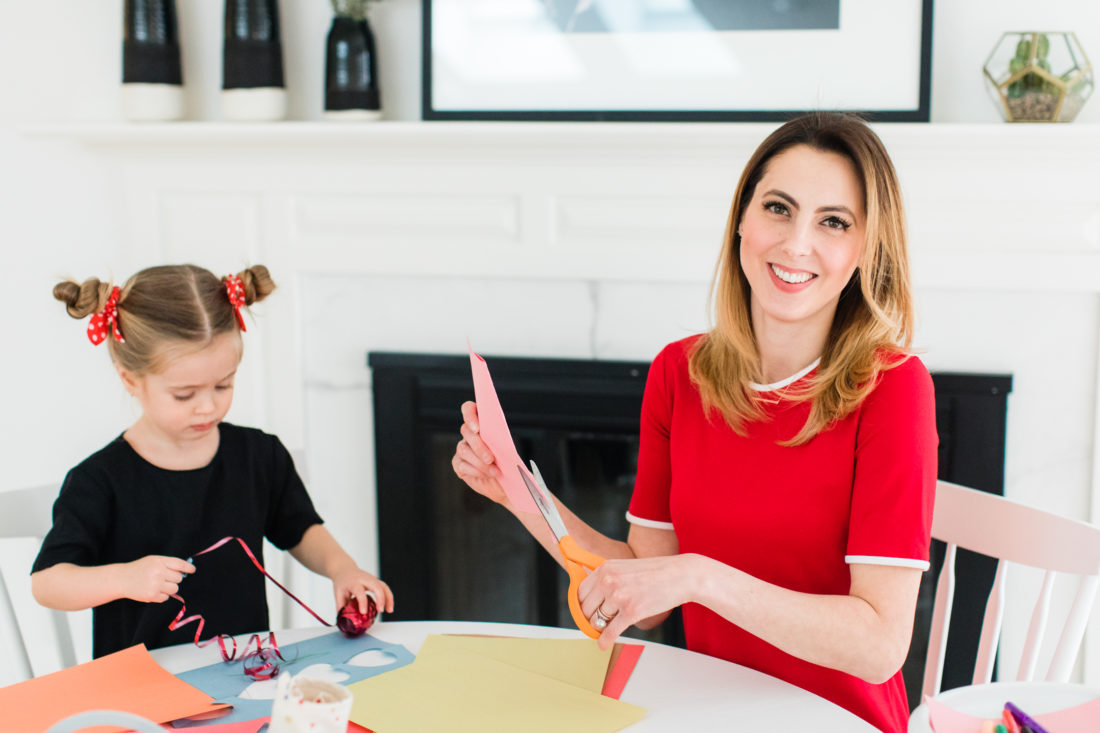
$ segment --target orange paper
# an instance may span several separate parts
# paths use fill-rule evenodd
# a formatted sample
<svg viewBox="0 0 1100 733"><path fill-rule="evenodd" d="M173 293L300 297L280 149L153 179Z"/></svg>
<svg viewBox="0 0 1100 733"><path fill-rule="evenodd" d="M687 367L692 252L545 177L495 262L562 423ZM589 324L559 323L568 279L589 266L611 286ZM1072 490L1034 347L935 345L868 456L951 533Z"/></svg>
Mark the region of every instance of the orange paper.
<svg viewBox="0 0 1100 733"><path fill-rule="evenodd" d="M158 723L162 723L226 707L196 688L180 680L159 666L142 644L82 664L0 689L0 733L22 733L45 730L58 721L77 713L92 710L115 710L137 714Z"/></svg>

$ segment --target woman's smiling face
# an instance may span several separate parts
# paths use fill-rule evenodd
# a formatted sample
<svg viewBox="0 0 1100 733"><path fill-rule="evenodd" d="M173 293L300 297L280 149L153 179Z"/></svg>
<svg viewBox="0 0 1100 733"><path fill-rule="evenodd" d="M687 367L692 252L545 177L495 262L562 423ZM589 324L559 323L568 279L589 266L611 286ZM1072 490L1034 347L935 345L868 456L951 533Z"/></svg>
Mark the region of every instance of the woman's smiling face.
<svg viewBox="0 0 1100 733"><path fill-rule="evenodd" d="M863 187L853 165L845 156L797 144L771 158L740 221L740 265L751 287L751 307L754 329L759 335L762 329L781 324L823 325L826 331L831 323L841 293L854 274L864 245L866 220Z"/></svg>

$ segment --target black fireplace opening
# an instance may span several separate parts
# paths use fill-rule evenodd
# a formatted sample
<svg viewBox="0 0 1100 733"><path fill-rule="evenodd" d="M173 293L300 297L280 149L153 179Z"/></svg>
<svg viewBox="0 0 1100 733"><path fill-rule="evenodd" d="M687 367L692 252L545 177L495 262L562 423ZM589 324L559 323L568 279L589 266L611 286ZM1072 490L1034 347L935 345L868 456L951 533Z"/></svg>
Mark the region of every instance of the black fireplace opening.
<svg viewBox="0 0 1100 733"><path fill-rule="evenodd" d="M450 463L459 437L460 404L474 397L468 356L371 351L366 362L372 371L381 574L398 598L393 620L435 619L503 622L574 627L566 602L567 576L507 511L467 488L454 474ZM629 527L625 517L636 474L639 418L648 362L485 357L520 456L535 460L552 490L587 523L611 537L625 538ZM940 478L1002 495L1003 491L1005 417L1012 378L1006 375L935 373ZM970 684L982 616L995 569L993 560L960 550L956 593L942 689ZM911 706L918 704L936 580L943 555L942 543L933 543L932 570L923 577L909 657L903 669ZM628 635L683 647L685 641L678 612L651 631L629 630Z"/></svg>

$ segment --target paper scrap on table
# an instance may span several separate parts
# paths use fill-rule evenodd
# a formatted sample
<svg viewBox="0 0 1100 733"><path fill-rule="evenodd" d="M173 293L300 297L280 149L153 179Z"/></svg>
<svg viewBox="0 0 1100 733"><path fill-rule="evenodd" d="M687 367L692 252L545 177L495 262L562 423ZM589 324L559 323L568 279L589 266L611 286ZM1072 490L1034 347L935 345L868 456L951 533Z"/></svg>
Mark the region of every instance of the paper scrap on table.
<svg viewBox="0 0 1100 733"><path fill-rule="evenodd" d="M563 639L444 635L429 635L417 655L418 661L436 654L458 655L474 653L597 693L601 692L609 665L611 650L600 650L595 639Z"/></svg>
<svg viewBox="0 0 1100 733"><path fill-rule="evenodd" d="M411 663L415 657L405 647L380 640L368 634L349 639L337 630L317 637L279 647L287 662L280 662L280 672L296 674L309 670L307 676L322 678L337 684L344 685ZM277 679L254 681L243 675L240 663L228 664L217 662L209 665L180 673L179 677L220 701L232 704L233 710L218 721L223 724L253 719L270 713L278 684ZM205 729L205 724L179 720L172 727Z"/></svg>
<svg viewBox="0 0 1100 733"><path fill-rule="evenodd" d="M198 733L258 733L264 724L270 722L270 715L251 720L227 723L204 724ZM372 733L367 729L353 723L348 723L347 733Z"/></svg>
<svg viewBox="0 0 1100 733"><path fill-rule="evenodd" d="M641 644L632 644L616 643L613 648L610 664L601 692L605 696L615 699L620 699L625 687L631 676L645 646Z"/></svg>
<svg viewBox="0 0 1100 733"><path fill-rule="evenodd" d="M502 475L498 478L512 506L519 511L535 514L539 511L516 467L520 468L534 484L534 479L523 460L519 456L514 444L485 360L473 351L472 345L469 350L478 414L479 434L495 457L496 464Z"/></svg>
<svg viewBox="0 0 1100 733"><path fill-rule="evenodd" d="M1100 697L1088 702L1060 710L1037 714L1029 713L1038 723L1052 732L1061 733L1095 733L1100 715ZM930 726L935 733L980 733L984 718L978 717L957 711L946 704L932 697L925 697L925 703L928 709ZM989 719L995 719L998 712Z"/></svg>
<svg viewBox="0 0 1100 733"><path fill-rule="evenodd" d="M22 733L45 730L58 721L80 712L109 709L137 714L155 722L161 723L226 707L214 703L213 698L169 673L158 665L143 645L137 645L82 664L8 686L0 690L0 733Z"/></svg>
<svg viewBox="0 0 1100 733"><path fill-rule="evenodd" d="M559 733L568 729L572 733L612 733L641 720L647 712L643 708L625 703L473 653L458 655L443 653L426 657L395 671L350 685L354 698L350 720L379 733L420 733L424 731L446 731L450 733Z"/></svg>

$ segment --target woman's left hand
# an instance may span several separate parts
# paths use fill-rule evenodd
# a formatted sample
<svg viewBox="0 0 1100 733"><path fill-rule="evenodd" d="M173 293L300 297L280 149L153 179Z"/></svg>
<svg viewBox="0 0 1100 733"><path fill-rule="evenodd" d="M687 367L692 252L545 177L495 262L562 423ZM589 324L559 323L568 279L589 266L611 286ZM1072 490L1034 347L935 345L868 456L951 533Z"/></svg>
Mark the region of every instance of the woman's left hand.
<svg viewBox="0 0 1100 733"><path fill-rule="evenodd" d="M374 597L378 612L392 613L394 606L394 600L392 592L387 584L370 573L355 566L332 577L337 612L350 600L356 600L360 613L367 613L367 601L366 597L368 590Z"/></svg>
<svg viewBox="0 0 1100 733"><path fill-rule="evenodd" d="M591 620L599 608L604 616L611 617L598 640L601 649L608 649L626 629L639 621L663 614L689 601L695 596L700 577L702 556L685 554L634 559L607 560L581 583L578 589L582 612Z"/></svg>

